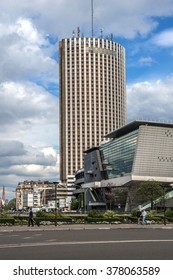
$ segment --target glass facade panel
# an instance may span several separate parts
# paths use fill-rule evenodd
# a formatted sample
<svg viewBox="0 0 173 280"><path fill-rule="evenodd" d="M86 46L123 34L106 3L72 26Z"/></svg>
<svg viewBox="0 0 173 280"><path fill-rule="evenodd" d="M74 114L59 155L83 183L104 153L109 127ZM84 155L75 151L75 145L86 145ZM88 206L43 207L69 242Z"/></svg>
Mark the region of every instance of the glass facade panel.
<svg viewBox="0 0 173 280"><path fill-rule="evenodd" d="M103 165L104 173L106 178L104 179L109 179L119 177L132 172L132 168L134 156L136 148L137 138L138 134L138 130L136 130L119 138L116 138L108 142L101 145L100 147L100 151Z"/></svg>

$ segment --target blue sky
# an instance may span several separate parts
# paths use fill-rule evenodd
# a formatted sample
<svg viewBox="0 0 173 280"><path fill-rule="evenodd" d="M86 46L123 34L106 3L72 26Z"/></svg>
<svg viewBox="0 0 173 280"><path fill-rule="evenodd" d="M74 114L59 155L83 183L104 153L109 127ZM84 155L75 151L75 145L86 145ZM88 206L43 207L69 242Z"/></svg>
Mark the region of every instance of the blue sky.
<svg viewBox="0 0 173 280"><path fill-rule="evenodd" d="M13 192L19 181L28 180L59 180L59 136L58 79L59 75L58 54L58 41L65 37L71 37L73 32L79 26L84 36L91 36L91 1L73 0L15 0L15 7L13 4L14 0L0 1L0 99L0 197L2 186L6 186L7 197L15 196ZM121 0L94 0L94 37L100 36L100 29L103 29L104 38L112 33L115 40L126 48L127 97L127 122L137 119L155 120L173 122L173 7L173 0Z"/></svg>

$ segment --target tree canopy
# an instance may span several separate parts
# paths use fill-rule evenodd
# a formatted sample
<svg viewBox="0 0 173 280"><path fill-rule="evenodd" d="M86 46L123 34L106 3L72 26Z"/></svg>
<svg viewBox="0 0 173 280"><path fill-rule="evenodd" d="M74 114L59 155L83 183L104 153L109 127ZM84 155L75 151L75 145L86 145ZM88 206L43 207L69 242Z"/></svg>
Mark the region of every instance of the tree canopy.
<svg viewBox="0 0 173 280"><path fill-rule="evenodd" d="M145 202L150 202L151 204L151 209L155 208L154 207L154 201L161 196L165 195L164 194L164 192L163 188L160 183L156 181L151 180L149 181L141 182L137 188L136 192L136 196L144 203Z"/></svg>
<svg viewBox="0 0 173 280"><path fill-rule="evenodd" d="M14 198L10 200L7 205L6 204L4 208L8 210L13 209L17 208L16 207L16 198Z"/></svg>

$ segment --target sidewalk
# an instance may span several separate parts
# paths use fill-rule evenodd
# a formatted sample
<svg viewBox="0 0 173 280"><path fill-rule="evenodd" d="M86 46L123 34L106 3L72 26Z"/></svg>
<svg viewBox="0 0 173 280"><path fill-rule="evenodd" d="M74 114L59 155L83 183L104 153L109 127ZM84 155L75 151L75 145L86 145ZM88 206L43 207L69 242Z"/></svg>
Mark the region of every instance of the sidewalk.
<svg viewBox="0 0 173 280"><path fill-rule="evenodd" d="M29 227L26 225L3 226L0 226L0 233L3 232L12 232L31 231L50 231L55 230L53 231L66 230L90 230L94 229L101 230L107 230L126 229L173 229L173 224L166 224L168 225L160 224L159 224L139 225L135 224L68 224L64 225L56 225L58 226L52 225L40 225L39 227L35 225L34 227Z"/></svg>

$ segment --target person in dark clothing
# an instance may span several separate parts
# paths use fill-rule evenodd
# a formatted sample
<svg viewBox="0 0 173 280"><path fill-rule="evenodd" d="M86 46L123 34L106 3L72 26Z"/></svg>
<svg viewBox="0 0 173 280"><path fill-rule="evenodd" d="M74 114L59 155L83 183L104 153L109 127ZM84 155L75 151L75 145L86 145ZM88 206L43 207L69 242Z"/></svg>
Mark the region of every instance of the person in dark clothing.
<svg viewBox="0 0 173 280"><path fill-rule="evenodd" d="M32 227L34 226L33 215L32 207L31 209L30 207L29 214L28 221L28 225L29 227L31 223Z"/></svg>
<svg viewBox="0 0 173 280"><path fill-rule="evenodd" d="M142 210L138 209L136 214L137 216L137 220L138 224L141 224L141 211Z"/></svg>

